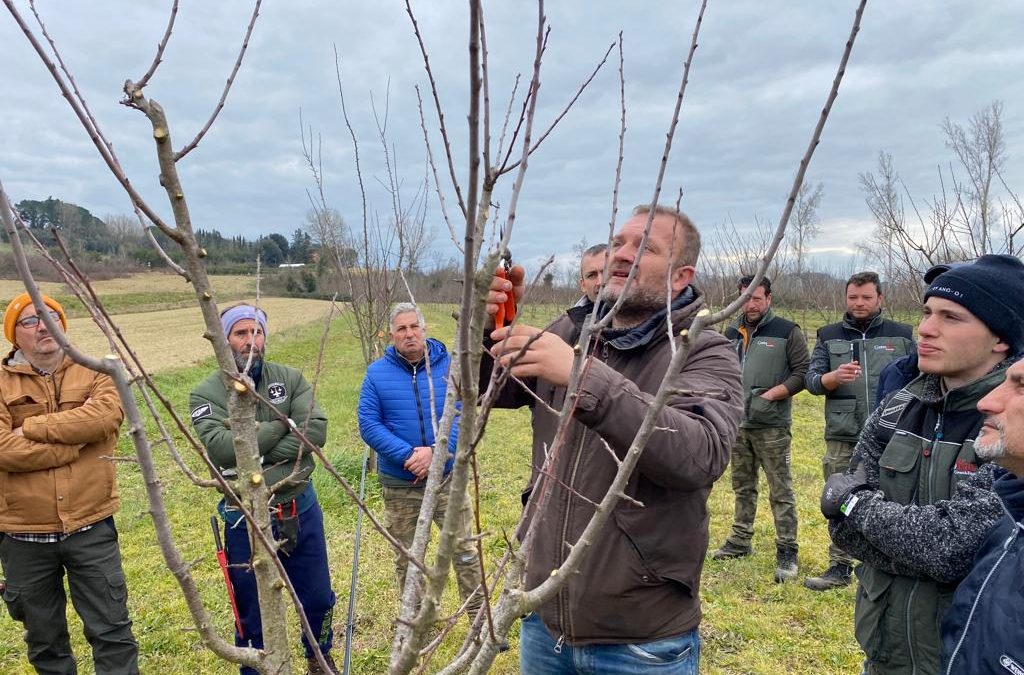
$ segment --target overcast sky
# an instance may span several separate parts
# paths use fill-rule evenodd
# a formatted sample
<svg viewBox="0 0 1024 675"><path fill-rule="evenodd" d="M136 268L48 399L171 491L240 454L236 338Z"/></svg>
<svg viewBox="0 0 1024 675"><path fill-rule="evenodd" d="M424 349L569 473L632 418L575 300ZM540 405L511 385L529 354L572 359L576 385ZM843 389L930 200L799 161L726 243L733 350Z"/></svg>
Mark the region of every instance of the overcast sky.
<svg viewBox="0 0 1024 675"><path fill-rule="evenodd" d="M407 203L425 176L425 153L413 87L427 80L404 4L396 0L352 2L293 0L264 3L243 65L217 123L198 148L179 164L195 227L252 237L279 231L289 237L304 222L312 180L301 153L299 114L321 136L328 201L353 225L362 219L350 139L341 119L333 53L338 49L349 112L358 137L372 208L387 218L391 202L377 182L388 180L369 100L382 112L390 83L389 139L396 156ZM858 173L874 170L880 149L893 154L899 172L915 195L927 199L938 189L937 166L951 161L939 127L946 117L961 123L996 99L1003 101L1010 185L1024 185L1020 156L1024 149L1024 42L1024 4L1015 0L928 2L869 1L845 80L807 177L824 183L819 262L835 267L873 227L858 186ZM745 230L756 217L776 221L834 75L857 5L851 0L710 0L664 185L667 195L684 190L683 207L708 237L725 221ZM628 132L620 209L650 200L699 2L622 2L606 0L561 0L546 7L552 32L543 66L537 125L544 129L622 30L624 34ZM98 216L130 212L129 203L7 11L0 14L0 139L0 178L14 200L53 197L83 205ZM511 246L514 256L529 264L551 254L568 261L575 243L606 240L619 130L618 58L614 54L577 105L530 161ZM161 213L168 213L157 171L148 122L141 113L117 104L124 79L138 79L148 66L165 27L170 2L134 1L39 0L36 5L132 181ZM248 3L183 1L164 63L145 92L166 108L176 147L190 140L212 111L236 56L252 6ZM466 2L413 1L437 78L461 177L466 161L467 27ZM530 77L537 10L524 0L486 2L493 119L501 120L516 72ZM426 211L438 251L447 256L452 250L433 192ZM436 113L425 110L435 153L439 153ZM495 198L505 207L511 175ZM439 165L450 205L452 188Z"/></svg>

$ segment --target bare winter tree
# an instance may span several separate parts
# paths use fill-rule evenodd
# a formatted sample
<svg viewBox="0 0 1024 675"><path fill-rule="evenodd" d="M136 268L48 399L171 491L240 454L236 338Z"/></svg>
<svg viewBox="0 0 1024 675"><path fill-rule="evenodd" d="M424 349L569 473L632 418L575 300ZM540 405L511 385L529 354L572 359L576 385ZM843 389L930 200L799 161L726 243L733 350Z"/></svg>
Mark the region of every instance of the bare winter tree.
<svg viewBox="0 0 1024 675"><path fill-rule="evenodd" d="M548 134L533 142L533 127L547 30L542 2L538 3L537 37L533 70L513 137L518 160L512 160L512 146L494 153L491 138L486 39L481 2L470 2L470 83L467 181L459 183L437 90L425 48L424 61L437 114L438 128L457 204L464 217L464 286L446 410L438 425L438 449L446 444L457 399L462 406L455 466L448 480L452 505L468 492L475 469L475 451L497 393L507 383L508 369L495 369L484 392L477 381L482 341L487 318L483 307L499 255L506 251L514 228L517 202L530 155ZM482 589L489 595L495 584L501 588L497 606L484 605L454 661L440 671L482 673L488 669L515 618L550 600L579 567L596 536L624 495L623 489L643 451L656 419L672 390L671 373L677 372L688 356L692 336L737 310L745 298L739 298L717 315L701 314L674 346L674 358L633 443L619 465L618 472L578 542L563 542L571 549L563 565L545 573L546 581L536 588L523 588L525 549L530 546L530 529L521 532L522 549L511 545L497 565L498 575ZM414 571L408 575L391 658L390 673L404 673L415 667L419 657L433 653L425 638L438 615L440 595L450 569L460 509L449 507L434 556L427 561L422 595ZM756 268L758 280L772 261L781 242L808 165L841 81L864 8L861 3L836 77L774 233ZM589 358L590 337L607 326L623 297L603 319L585 324L577 345L564 406L559 413L559 431L570 423L581 374ZM484 255L482 243L495 183L505 174L516 172L499 244ZM698 14L651 202L658 203L706 3ZM422 557L446 454L437 450L434 456L411 555ZM615 222L625 120L624 102L619 161L613 194L610 230ZM540 475L550 477L549 462L557 461L561 431L557 432ZM407 4L417 37L423 46L415 16ZM542 486L536 486L530 500L546 491ZM631 284L636 272L635 262L625 285ZM647 220L644 239L648 236L654 213ZM620 40L620 82L622 77Z"/></svg>
<svg viewBox="0 0 1024 675"><path fill-rule="evenodd" d="M824 190L823 184L819 182L812 187L808 182L802 185L798 194L794 217L789 234L790 246L793 253L793 272L797 279L801 280L804 273L807 269L807 250L811 242L820 232L820 219L818 213Z"/></svg>
<svg viewBox="0 0 1024 675"><path fill-rule="evenodd" d="M966 126L946 119L941 127L955 159L947 168L937 167L938 188L931 199L916 200L899 175L892 156L884 152L879 155L877 171L860 174L861 188L876 225L872 240L864 248L871 259L884 270L892 299L912 303L918 299L921 275L929 266L944 262L973 259L986 253L1005 253L1020 255L1024 247L1019 235L1024 225L1024 209L1018 196L1005 181L1002 173L1008 158L1002 120L1002 104L996 101L972 116Z"/></svg>
<svg viewBox="0 0 1024 675"><path fill-rule="evenodd" d="M741 230L733 221L721 224L713 230L713 235L707 239L706 253L699 262L701 283L713 307L723 307L727 306L737 294L737 280L755 272L774 239L776 225L756 216L753 227ZM783 249L774 256L766 273L772 281L773 286L786 277L791 266L787 249Z"/></svg>
<svg viewBox="0 0 1024 675"><path fill-rule="evenodd" d="M123 214L112 214L105 217L104 221L111 234L119 243L124 244L135 242L141 243L143 235L143 231L138 221L135 217Z"/></svg>
<svg viewBox="0 0 1024 675"><path fill-rule="evenodd" d="M187 269L180 272L193 286L198 304L227 391L239 480L234 485L226 482L184 422L139 361L86 278L70 256L63 264L52 258L37 241L37 247L59 271L108 338L113 356L95 360L74 348L45 311L43 320L72 360L112 376L118 387L137 457L146 485L156 536L167 565L176 578L203 642L221 658L266 672L288 674L292 672L286 610L289 599L296 607L303 630L313 645L317 642L293 587L278 558L267 505L275 488L264 481L256 435L255 412L257 404L273 405L257 397L251 378L239 372L221 328L215 294L203 265L206 252L197 244L185 191L176 165L199 145L223 108L259 14L260 0L256 1L239 53L220 98L207 122L188 143L175 150L165 109L143 91L159 67L166 46L171 37L178 6L173 3L168 24L152 63L142 78L125 80L122 104L145 115L152 128L160 184L165 191L172 220L168 221L133 186L95 116L91 111L35 7L29 4L38 28L32 27L12 0L3 0L5 7L43 63L111 173L128 195L141 223L151 223L183 250ZM234 647L219 635L201 600L189 563L183 559L175 543L143 418L132 389L133 383L159 430L160 443L168 447L178 466L198 488L218 488L237 500L254 541L252 566L259 593L260 612L264 628L264 650ZM0 216L14 252L20 275L38 308L43 306L20 236L31 236L0 187ZM158 403L215 479L200 479L185 463L168 428L163 423ZM300 429L294 431L307 451L315 453L354 500L356 494ZM371 513L371 522L391 542L395 543ZM53 233L66 255L68 251L54 228ZM316 651L321 669L329 669L322 656Z"/></svg>
<svg viewBox="0 0 1024 675"><path fill-rule="evenodd" d="M994 251L993 246L999 234L992 230L998 226L999 213L995 208L992 189L1006 162L1006 152L1002 121L1002 104L998 100L971 117L967 128L946 118L942 125L947 147L952 150L966 176L966 180L954 180L954 187L962 218L961 225L975 257Z"/></svg>
<svg viewBox="0 0 1024 675"><path fill-rule="evenodd" d="M264 650L234 648L217 634L198 597L189 569L176 550L156 477L141 415L129 383L144 384L139 392L145 402L158 399L207 466L212 467L202 448L145 373L85 279L69 271L67 275L125 358L96 361L63 344L73 359L111 374L119 384L139 461L143 467L157 536L168 564L174 572L205 643L221 657L271 673L291 673L285 615L285 592L295 595L279 564L266 506L271 487L263 481L256 448L254 410L258 402L250 380L238 372L219 326L216 300L203 264L205 252L196 244L185 191L176 164L198 146L224 104L260 9L257 1L240 53L220 100L207 122L191 141L175 151L165 110L144 91L160 62L173 25L177 2L153 63L142 79L125 82L123 104L144 114L151 123L160 176L174 220L168 222L136 192L41 24L46 47L10 0L2 0L48 69L100 154L139 212L183 249L189 276L228 392L239 473L237 496L256 539L253 564L259 586L266 645ZM477 474L475 451L482 438L498 390L513 385L508 369L496 368L481 392L479 369L487 321L486 300L499 258L509 250L525 175L532 156L589 85L615 45L611 45L596 68L543 131L536 127L543 57L549 34L542 0L538 1L536 32L529 80L518 106L510 104L495 145L491 104L486 27L481 0L470 0L468 22L469 89L465 167L458 167L440 96L420 30L409 3L406 7L422 52L437 124L432 135L424 125L429 157L434 157L429 136L434 135L455 196L448 209L440 185L436 190L448 229L461 232L462 284L455 350L444 414L435 422L438 448L445 448L458 407L461 415L455 466L448 480L452 505L470 500ZM513 622L523 614L551 600L591 552L591 542L608 521L642 455L666 400L677 391L672 377L687 360L695 335L735 312L746 298L740 297L716 314L701 312L687 332L672 336L673 359L615 476L578 541L573 542L564 563L536 588L524 588L525 548L530 547L531 530L523 525L521 548L511 543L495 566L485 565L484 604L454 660L440 671L481 673L488 670ZM441 594L448 577L463 508L448 508L436 549L428 557L426 545L447 452L435 451L413 546L408 552L389 536L389 542L411 561L388 670L395 674L427 669L437 641L428 642L429 631L439 616ZM807 169L838 92L866 4L861 0L835 77L773 233L757 262L753 289L779 250ZM590 317L577 344L564 405L558 414L560 430L570 424L583 373L591 359L590 338L608 326L626 295L626 289L604 318ZM650 201L658 204L706 7L705 0L698 11ZM408 210L392 191L391 218L370 217L364 194L361 252L393 250L369 233L401 227ZM42 304L25 261L16 223L5 195L0 191L0 212L21 264L19 270L38 307ZM619 66L622 107L619 154L608 230L614 228L626 125L622 44L619 39ZM511 184L493 248L486 248L496 184L507 177ZM215 482L192 476L198 486L232 490L214 470ZM354 499L355 494L315 447L306 442ZM655 216L650 212L639 250L643 250ZM314 208L329 208L323 194L310 197ZM627 290L636 275L640 252L624 284ZM401 254L397 262L390 258L384 269L403 269ZM558 433L547 462L558 461ZM168 432L161 426L161 442L176 448ZM59 327L43 312L49 330L61 336ZM318 154L308 152L310 167L319 167ZM388 537L371 512L367 512L380 533ZM478 531L477 544L489 534ZM497 591L496 605L488 600ZM551 475L547 463L541 474Z"/></svg>

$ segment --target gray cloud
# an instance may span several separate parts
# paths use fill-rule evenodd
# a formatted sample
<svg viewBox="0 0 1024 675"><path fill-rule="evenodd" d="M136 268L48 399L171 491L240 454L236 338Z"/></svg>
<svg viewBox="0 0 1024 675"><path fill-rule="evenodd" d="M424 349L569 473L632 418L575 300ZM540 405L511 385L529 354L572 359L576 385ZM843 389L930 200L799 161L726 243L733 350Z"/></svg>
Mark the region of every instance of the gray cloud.
<svg viewBox="0 0 1024 675"><path fill-rule="evenodd" d="M390 82L388 130L407 190L413 190L425 173L425 157L413 86L423 89L435 158L442 160L423 64L401 3L339 3L305 0L265 4L244 64L216 127L180 166L196 226L251 236L277 231L288 235L303 222L311 180L300 151L298 111L322 138L328 197L350 223L361 218L350 140L341 119L334 68L334 44L340 56L350 116L357 131L373 208L386 216L389 202L375 180L384 178L383 156L369 105L370 90L380 111ZM1003 100L1010 155L1024 142L1020 80L1024 58L1016 33L1024 21L1024 6L1014 2L893 2L869 4L841 93L808 177L826 183L820 249L849 248L871 226L856 177L873 169L879 150L890 151L910 189L926 196L936 190L936 164L949 161L938 126L946 116L961 121L996 98ZM705 230L732 218L742 229L757 217L776 219L831 82L852 18L855 3L745 1L710 3L661 199L670 203L682 187L684 207ZM537 120L538 134L566 102L621 29L625 32L628 133L619 214L650 197L696 11L696 3L573 2L548 3L552 33L545 58ZM517 258L532 262L551 253L564 256L582 236L593 242L606 238L619 123L617 59L615 53L562 125L532 158L512 244ZM99 215L129 211L129 205L9 15L0 19L5 66L0 72L0 112L6 133L0 148L0 176L14 199L54 196L81 204ZM139 113L118 105L121 83L146 69L166 22L166 7L152 4L38 2L47 24L135 185L165 214L147 122ZM147 92L167 108L176 145L184 144L206 122L233 62L252 7L234 2L184 4L162 67ZM460 178L466 167L467 19L461 3L413 3L438 80ZM501 2L487 5L493 125L499 126L516 72L523 74L522 93L532 64L536 18L529 3ZM449 246L434 197L428 209L440 251ZM507 208L509 176L497 191L496 200ZM455 204L443 165L439 167L452 214ZM1018 187L1024 178L1017 162L1006 178Z"/></svg>

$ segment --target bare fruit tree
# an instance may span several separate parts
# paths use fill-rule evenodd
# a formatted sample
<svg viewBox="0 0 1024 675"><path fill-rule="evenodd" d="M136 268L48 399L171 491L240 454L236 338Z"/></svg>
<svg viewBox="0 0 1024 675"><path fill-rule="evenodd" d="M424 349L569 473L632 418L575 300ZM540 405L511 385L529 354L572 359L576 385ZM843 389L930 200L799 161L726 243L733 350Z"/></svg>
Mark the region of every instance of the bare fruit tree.
<svg viewBox="0 0 1024 675"><path fill-rule="evenodd" d="M185 423L146 373L84 276L77 273L73 259L53 260L108 336L114 355L98 361L76 351L45 312L40 314L74 360L110 374L118 384L138 460L142 466L157 537L167 563L175 575L205 644L225 659L272 673L291 673L285 614L288 597L301 610L292 586L280 564L266 506L273 488L264 481L256 449L255 408L270 403L258 397L249 378L240 374L221 330L215 294L204 267L205 251L196 243L186 193L177 171L178 163L198 146L224 106L260 10L257 0L237 59L209 119L191 140L176 150L164 108L144 91L158 67L172 31L178 3L174 2L165 35L145 76L125 82L123 104L149 119L170 221L136 191L77 87L40 18L33 29L11 0L3 0L117 181L125 189L144 227L155 226L181 248L185 258L184 274L191 283L227 390L239 472L237 487L222 479ZM470 0L467 19L469 91L463 166L454 145L425 43L410 3L405 6L421 49L435 117L423 126L433 183L448 227L462 253L457 333L443 416L434 421L436 444L413 545L406 551L384 528L318 448L298 432L306 450L315 454L393 547L410 562L389 663L392 674L426 670L444 633L431 641L430 632L441 611L440 599L451 569L463 509L457 508L478 493L477 449L500 390L519 385L505 368L494 368L489 379L481 381L481 361L489 320L485 305L495 269L513 239L517 211L531 157L569 113L618 44L621 109L618 162L611 197L609 240L616 223L626 121L623 43L621 34L555 117L540 125L537 115L544 52L550 35L543 0L537 2L535 40L524 90L513 89L502 125L493 109L483 2ZM175 547L136 394L159 424L160 442L170 447L178 465L198 487L235 493L256 540L253 564L259 588L266 649L234 648L216 632L198 596L189 568ZM533 532L526 520L520 520L517 542L508 541L501 559L490 562L482 554L484 603L452 661L439 672L487 672L516 618L549 601L580 566L617 505L628 498L623 490L641 457L668 398L679 393L675 378L705 328L735 313L746 298L741 296L717 313L701 312L688 329L671 336L673 358L627 451L617 461L616 477L595 506L592 518L562 564L535 588L524 587L526 556ZM756 260L753 287L773 262L797 203L806 172L836 98L858 32L866 0L860 0L832 85L799 165L780 217ZM654 218L651 211L622 295L604 316L591 315L578 341L563 407L557 411L559 430L569 428L584 373L593 359L590 338L609 326L636 275ZM649 204L662 202L662 188L708 2L704 0L697 12ZM442 481L448 440L457 411L460 416L458 446L448 484L451 502L435 550L427 554L431 518ZM401 203L395 190L389 215L379 220L370 215L364 198L363 232L393 230L401 253L408 249L401 227L419 211ZM0 187L0 213L19 262L19 271L38 308L42 302L26 262L20 236L26 236ZM161 407L211 473L213 480L191 474L161 420ZM311 199L316 218L333 218L320 184ZM495 191L500 181L510 182L508 197L496 218ZM559 432L541 474L550 477L550 465L560 457ZM475 541L483 554L482 540L494 537L476 522ZM320 155L307 148L307 161L316 176ZM380 267L402 272L404 255ZM542 500L546 489L539 488L530 499ZM438 178L445 173L451 182L443 189ZM522 300L529 301L536 279ZM311 633L300 610L304 632ZM366 249L372 236L358 242ZM489 231L496 244L487 246Z"/></svg>
<svg viewBox="0 0 1024 675"><path fill-rule="evenodd" d="M458 324L458 333L445 413L439 422L438 449L446 446L457 398L462 405L455 467L449 478L452 504L466 498L475 474L475 451L498 393L504 386L514 386L507 369L494 368L489 382L478 382L483 341L488 321L484 303L499 257L507 248L514 229L516 206L529 157L546 135L533 142L534 115L541 78L541 63L548 34L543 2L539 2L534 64L516 130L518 160L510 163L511 145L505 155L492 151L485 29L481 2L471 2L469 23L470 95L468 106L468 166L466 183L459 183L435 83L425 49L424 61L437 109L438 128L460 210L464 215L464 286ZM617 473L578 542L564 542L571 550L561 566L545 575L548 580L535 588L523 588L524 568L532 530L520 520L518 548L512 541L496 567L498 574L482 589L489 594L500 588L497 605L484 604L453 662L440 671L482 673L489 668L515 619L553 598L589 554L594 537L606 523L617 503L626 498L623 490L642 453L668 396L674 391L672 376L686 361L693 339L709 324L726 319L740 307L745 298L740 297L716 315L702 312L688 331L673 339L674 358L628 451L618 463ZM422 595L413 570L407 577L390 666L392 673L406 673L416 666L420 656L433 653L426 637L438 615L439 601L451 564L461 509L448 508L435 555L427 562ZM861 1L833 85L798 170L778 224L757 265L754 287L778 251L809 163L838 91L865 5ZM575 356L553 447L549 447L541 476L550 477L549 462L557 462L563 430L573 423L573 411L583 372L593 355L588 353L591 337L608 325L624 298L625 292L601 320L591 316L574 348ZM703 2L698 13L650 204L658 204L665 170L679 118L707 2ZM500 227L501 241L484 255L482 243L492 193L499 178L516 170L509 206ZM415 556L423 555L446 453L436 451L411 553ZM613 190L609 237L615 223L625 121L624 93L619 161ZM546 489L537 486L524 510L524 518L542 496ZM642 252L634 261L625 285L633 281ZM412 9L408 10L422 47L423 43ZM650 212L643 237L648 237L654 217ZM620 40L620 82L624 89Z"/></svg>
<svg viewBox="0 0 1024 675"><path fill-rule="evenodd" d="M240 67L259 14L260 0L256 1L239 52L220 98L203 127L184 145L175 150L166 113L144 90L157 70L174 27L179 3L173 2L166 30L151 65L141 78L125 80L122 104L145 115L151 126L160 184L164 189L172 219L167 222L158 209L143 198L125 172L112 146L90 109L34 5L30 5L36 24L34 28L11 0L3 3L48 71L111 173L128 195L143 226L155 226L183 250L187 269L176 268L192 284L206 327L205 337L210 341L227 391L239 480L228 485L168 399L159 390L70 256L63 265L50 257L108 339L113 354L100 361L76 350L44 311L44 319L72 360L109 375L117 382L137 457L145 479L156 535L167 565L175 575L204 643L223 658L264 672L292 673L286 611L289 600L296 606L304 631L314 645L317 640L301 609L301 604L278 558L267 504L275 487L264 482L256 434L255 413L257 404L270 405L257 397L251 378L239 372L221 328L215 294L203 265L206 252L196 241L186 194L177 170L178 163L199 145L225 105L232 83ZM260 613L265 630L263 650L233 647L214 630L213 623L201 601L188 563L182 559L174 540L143 419L131 387L133 383L160 431L160 442L168 447L179 466L198 488L217 488L237 500L254 539L252 567L259 592ZM37 307L43 306L18 233L31 235L14 212L6 194L0 190L0 215L17 260L19 272ZM158 402L215 479L201 479L190 471L180 455L170 431L162 424ZM309 441L301 430L295 431L308 452L315 452L352 497L357 495ZM371 520L386 538L387 533L371 513ZM317 650L317 657L325 670L328 666Z"/></svg>
<svg viewBox="0 0 1024 675"><path fill-rule="evenodd" d="M998 100L973 115L965 126L947 118L941 125L946 144L955 157L946 168L937 167L938 188L932 198L916 199L899 174L894 158L886 152L880 152L876 171L860 174L861 189L876 225L871 241L864 246L865 252L884 270L891 297L913 303L918 299L922 274L931 266L940 263L973 259L987 253L1006 253L1019 256L1024 250L1024 207L1018 194L1005 180L1003 173L1008 157L1002 120L1003 106Z"/></svg>

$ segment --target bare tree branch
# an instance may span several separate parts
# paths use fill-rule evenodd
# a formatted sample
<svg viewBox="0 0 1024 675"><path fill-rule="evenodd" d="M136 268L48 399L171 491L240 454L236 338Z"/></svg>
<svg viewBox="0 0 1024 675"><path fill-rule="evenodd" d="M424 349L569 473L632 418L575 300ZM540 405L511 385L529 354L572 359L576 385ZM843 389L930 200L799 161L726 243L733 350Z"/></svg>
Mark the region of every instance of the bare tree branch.
<svg viewBox="0 0 1024 675"><path fill-rule="evenodd" d="M202 128L192 140L174 155L173 159L176 163L194 149L199 143L212 126L224 105L231 87L239 69L248 46L250 38L258 16L262 0L256 0L252 14L249 22L237 57L233 67L226 81L221 96L210 117ZM141 87L137 82L136 89L141 91Z"/></svg>
<svg viewBox="0 0 1024 675"><path fill-rule="evenodd" d="M163 54L172 32L178 10L179 0L173 0L167 26L164 34L158 45L157 50L152 63L146 73L137 81L137 85L140 89L145 87L153 76L161 63Z"/></svg>

